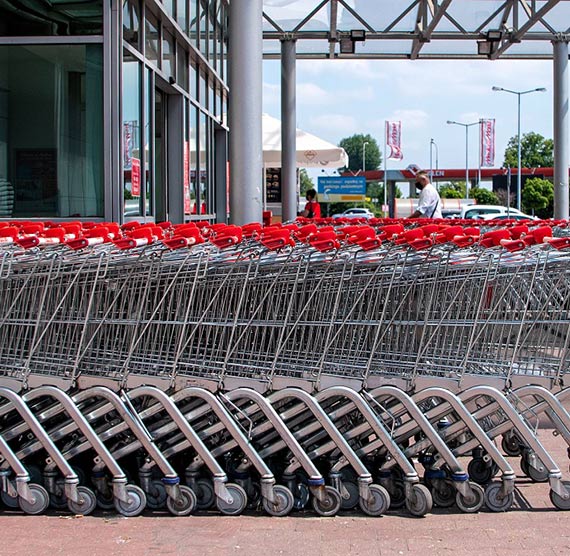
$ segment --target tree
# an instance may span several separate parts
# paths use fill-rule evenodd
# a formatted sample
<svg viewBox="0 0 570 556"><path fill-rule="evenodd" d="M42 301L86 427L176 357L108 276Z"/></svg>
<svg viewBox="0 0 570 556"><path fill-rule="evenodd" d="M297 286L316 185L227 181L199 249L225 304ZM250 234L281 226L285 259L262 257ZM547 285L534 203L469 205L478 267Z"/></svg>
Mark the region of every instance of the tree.
<svg viewBox="0 0 570 556"><path fill-rule="evenodd" d="M526 168L553 167L554 163L554 144L552 139L546 139L540 134L534 132L530 132L522 135L521 142L521 167ZM518 164L518 144L517 137L513 136L509 141L506 148L504 158L503 167L517 168Z"/></svg>
<svg viewBox="0 0 570 556"><path fill-rule="evenodd" d="M306 169L302 168L300 171L300 193L302 198L304 198L306 193L309 189L315 188L313 180L309 177Z"/></svg>
<svg viewBox="0 0 570 556"><path fill-rule="evenodd" d="M500 203L498 196L493 192L483 188L477 187L473 187L470 192L470 196L477 201L478 204L485 205L499 205Z"/></svg>
<svg viewBox="0 0 570 556"><path fill-rule="evenodd" d="M362 161L363 153L365 156L365 170L377 170L380 166L382 162L382 156L377 141L371 135L355 134L355 135L342 139L338 145L346 151L349 158L349 163L348 168L338 169L341 173L347 169L355 173L362 169ZM366 148L364 149L364 142L367 142Z"/></svg>
<svg viewBox="0 0 570 556"><path fill-rule="evenodd" d="M552 217L553 211L554 192L553 185L549 180L538 178L531 178L526 181L522 193L522 200L523 208L527 211L531 211L541 218L547 218Z"/></svg>
<svg viewBox="0 0 570 556"><path fill-rule="evenodd" d="M441 198L458 199L465 198L465 182L448 182L439 185L439 193Z"/></svg>

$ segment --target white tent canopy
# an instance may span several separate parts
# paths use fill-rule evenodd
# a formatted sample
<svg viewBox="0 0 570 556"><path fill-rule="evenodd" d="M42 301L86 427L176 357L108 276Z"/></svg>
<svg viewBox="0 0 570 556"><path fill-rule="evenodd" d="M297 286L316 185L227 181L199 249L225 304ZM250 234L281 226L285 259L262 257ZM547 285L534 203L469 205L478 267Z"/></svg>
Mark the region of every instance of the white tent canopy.
<svg viewBox="0 0 570 556"><path fill-rule="evenodd" d="M297 167L308 168L336 168L348 166L348 156L344 149L299 129L296 129L296 155ZM281 122L277 119L263 113L262 123L263 131L263 162L265 167L281 168Z"/></svg>

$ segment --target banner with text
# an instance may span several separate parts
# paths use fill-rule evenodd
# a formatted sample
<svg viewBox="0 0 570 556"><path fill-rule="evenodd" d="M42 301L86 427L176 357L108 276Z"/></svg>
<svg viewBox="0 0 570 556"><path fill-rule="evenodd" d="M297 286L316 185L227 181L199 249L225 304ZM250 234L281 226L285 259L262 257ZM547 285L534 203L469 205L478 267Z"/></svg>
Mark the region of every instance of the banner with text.
<svg viewBox="0 0 570 556"><path fill-rule="evenodd" d="M364 176L355 176L353 177L318 177L318 190L320 202L361 202L365 200L366 190L366 180Z"/></svg>
<svg viewBox="0 0 570 556"><path fill-rule="evenodd" d="M481 143L480 147L481 157L480 163L481 167L494 167L495 151L495 119L482 119L480 122L480 139Z"/></svg>
<svg viewBox="0 0 570 556"><path fill-rule="evenodd" d="M402 160L403 156L401 142L401 121L386 121L386 143L389 148L390 146L390 152L387 158L389 159Z"/></svg>

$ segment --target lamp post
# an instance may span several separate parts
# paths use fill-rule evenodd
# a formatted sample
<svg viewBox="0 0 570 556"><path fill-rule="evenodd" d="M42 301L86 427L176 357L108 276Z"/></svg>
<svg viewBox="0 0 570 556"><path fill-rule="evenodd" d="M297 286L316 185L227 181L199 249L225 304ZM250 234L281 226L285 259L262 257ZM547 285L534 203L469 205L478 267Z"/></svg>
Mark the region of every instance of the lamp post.
<svg viewBox="0 0 570 556"><path fill-rule="evenodd" d="M494 86L492 88L493 91L505 92L517 95L517 105L518 109L517 122L517 210L521 209L521 156L521 95L537 92L546 92L546 88L542 87L523 91L514 91L500 87Z"/></svg>
<svg viewBox="0 0 570 556"><path fill-rule="evenodd" d="M430 140L430 181L433 185L433 174L432 153L432 147L435 147L436 156L435 161L435 166L436 172L438 169L438 148L437 144L432 137Z"/></svg>
<svg viewBox="0 0 570 556"><path fill-rule="evenodd" d="M368 144L368 142L366 141L364 142L363 143L362 162L362 171L364 174L365 170L365 159L366 147Z"/></svg>
<svg viewBox="0 0 570 556"><path fill-rule="evenodd" d="M469 178L468 147L468 131L471 126L479 124L479 121L467 124L455 121L448 120L446 124L457 125L465 127L466 139L465 143L466 147L466 176L465 180L466 184L466 199L470 198L469 197Z"/></svg>

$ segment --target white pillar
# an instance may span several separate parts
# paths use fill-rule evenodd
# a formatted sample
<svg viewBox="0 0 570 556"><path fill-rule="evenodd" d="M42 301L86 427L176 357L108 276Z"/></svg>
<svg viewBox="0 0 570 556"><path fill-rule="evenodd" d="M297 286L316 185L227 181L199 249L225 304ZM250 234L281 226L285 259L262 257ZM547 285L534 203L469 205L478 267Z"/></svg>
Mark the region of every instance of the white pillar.
<svg viewBox="0 0 570 556"><path fill-rule="evenodd" d="M564 40L553 41L554 54L553 59L553 79L554 97L553 101L554 131L554 219L565 219L569 217L569 168L570 156L568 136L569 132L569 121L568 104L569 100L568 87L568 42Z"/></svg>
<svg viewBox="0 0 570 556"><path fill-rule="evenodd" d="M296 47L294 39L286 39L281 42L281 135L282 152L281 154L282 166L281 178L282 216L282 221L291 221L295 219L297 214L296 139Z"/></svg>
<svg viewBox="0 0 570 556"><path fill-rule="evenodd" d="M229 7L229 37L228 60L229 94L229 120L230 132L229 136L230 184L230 222L240 225L250 222L261 222L263 206L262 115L262 51L263 47L262 26L262 0L231 0Z"/></svg>

